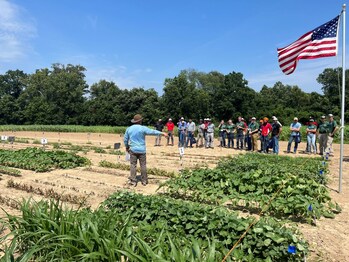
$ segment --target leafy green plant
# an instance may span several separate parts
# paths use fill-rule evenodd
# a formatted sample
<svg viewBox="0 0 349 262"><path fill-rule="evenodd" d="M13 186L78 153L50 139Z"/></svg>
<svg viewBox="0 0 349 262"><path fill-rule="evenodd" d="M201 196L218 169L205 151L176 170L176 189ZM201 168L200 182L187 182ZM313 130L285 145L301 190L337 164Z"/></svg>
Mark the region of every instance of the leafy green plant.
<svg viewBox="0 0 349 262"><path fill-rule="evenodd" d="M307 158L294 158L282 156L271 156L256 154L246 154L234 158L222 160L215 169L187 170L183 171L178 178L174 178L163 183L160 187L165 188L166 194L172 197L177 198L189 199L194 201L217 204L226 204L232 208L237 208L242 207L250 210L259 212L269 201L272 196L279 190L280 191L271 203L267 212L272 215L277 217L286 218L304 219L311 223L314 216L318 218L322 216L329 217L334 217L333 211L338 210L335 203L332 203L326 184L327 180L326 173L328 172L327 164L319 159ZM311 204L312 210L308 211Z"/></svg>
<svg viewBox="0 0 349 262"><path fill-rule="evenodd" d="M19 168L24 169L33 170L39 172L43 172L58 168L65 169L88 165L90 162L89 160L83 157L68 152L60 151L45 151L41 149L37 148L25 148L27 149L16 150L18 151L0 149L0 165Z"/></svg>

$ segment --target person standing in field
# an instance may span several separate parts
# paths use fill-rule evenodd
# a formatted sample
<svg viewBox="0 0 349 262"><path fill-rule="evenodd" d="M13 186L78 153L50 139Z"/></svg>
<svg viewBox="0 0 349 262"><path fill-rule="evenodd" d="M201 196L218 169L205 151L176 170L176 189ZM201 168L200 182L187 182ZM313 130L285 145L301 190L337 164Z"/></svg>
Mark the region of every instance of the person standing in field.
<svg viewBox="0 0 349 262"><path fill-rule="evenodd" d="M298 121L298 118L296 117L295 116L294 121L290 126L290 130L291 132L290 137L288 143L287 149L287 153L290 153L291 149L291 145L293 141L294 143L294 149L293 153L296 153L297 151L298 145L300 141L300 133L301 125Z"/></svg>
<svg viewBox="0 0 349 262"><path fill-rule="evenodd" d="M167 145L169 145L169 142L171 138L171 146L175 145L174 144L174 139L173 135L174 127L175 126L174 123L173 123L171 118L170 117L167 123L166 122L166 127L168 135L167 140Z"/></svg>
<svg viewBox="0 0 349 262"><path fill-rule="evenodd" d="M167 138L167 133L159 132L161 131L151 129L145 126L142 126L142 116L137 113L131 121L133 125L127 128L124 137L124 143L126 150L130 155L130 175L128 183L132 186L137 186L136 172L137 170L137 159L140 163L141 173L141 182L144 187L148 184L147 170L146 167L146 150L145 135L163 135Z"/></svg>
<svg viewBox="0 0 349 262"><path fill-rule="evenodd" d="M230 118L228 121L228 124L226 126L228 142L228 148L234 148L234 139L235 125Z"/></svg>
<svg viewBox="0 0 349 262"><path fill-rule="evenodd" d="M316 138L317 127L314 123L314 119L310 119L306 130L307 135L307 139L308 149L307 148L308 154L314 153L315 155L316 153L316 148L315 144Z"/></svg>
<svg viewBox="0 0 349 262"><path fill-rule="evenodd" d="M194 135L196 128L195 122L191 121L193 120L191 119L190 118L187 124L187 135L186 146L187 148L189 144L191 148L194 146L192 146L194 138Z"/></svg>
<svg viewBox="0 0 349 262"><path fill-rule="evenodd" d="M240 115L238 118L238 122L236 123L237 135L236 148L239 149L243 149L244 141L244 136L245 124L242 120L242 118Z"/></svg>
<svg viewBox="0 0 349 262"><path fill-rule="evenodd" d="M272 139L273 153L277 155L279 152L279 140L280 134L282 130L282 126L278 120L275 116L273 116L272 133Z"/></svg>
<svg viewBox="0 0 349 262"><path fill-rule="evenodd" d="M266 117L265 118L264 116L263 121L261 136L261 140L263 141L263 145L262 152L264 153L268 153L269 149L269 133L272 131L272 127L268 121L270 120Z"/></svg>
<svg viewBox="0 0 349 262"><path fill-rule="evenodd" d="M331 154L329 155L333 156L333 139L335 134L338 129L338 127L336 121L334 120L334 116L331 114L329 114L328 129L328 135L327 140L326 153Z"/></svg>
<svg viewBox="0 0 349 262"><path fill-rule="evenodd" d="M203 147L204 143L204 134L205 124L204 124L202 119L200 119L198 129L198 133L196 147Z"/></svg>
<svg viewBox="0 0 349 262"><path fill-rule="evenodd" d="M178 146L180 147L184 147L185 145L186 137L187 127L187 123L185 122L183 117L181 117L180 121L178 123L178 128L179 142Z"/></svg>
<svg viewBox="0 0 349 262"><path fill-rule="evenodd" d="M206 148L212 148L213 150L214 146L214 131L215 127L213 123L212 123L210 119L206 120L208 121L207 132L206 134L207 138Z"/></svg>
<svg viewBox="0 0 349 262"><path fill-rule="evenodd" d="M164 128L164 124L162 123L162 119L159 119L155 125L154 126L155 130L162 132ZM161 144L161 136L157 136L155 140L155 146L160 146Z"/></svg>
<svg viewBox="0 0 349 262"><path fill-rule="evenodd" d="M256 124L256 118L254 117L252 117L249 126L248 126L251 138L251 151L258 151L258 146L257 142L258 140L258 136L259 126L257 122Z"/></svg>
<svg viewBox="0 0 349 262"><path fill-rule="evenodd" d="M218 127L219 131L219 137L220 143L220 147L226 147L226 126L224 120L221 120L221 121Z"/></svg>
<svg viewBox="0 0 349 262"><path fill-rule="evenodd" d="M324 115L320 117L322 118L321 119L318 125L317 132L319 144L319 154L323 156L326 151L327 142L328 124L326 120L326 116Z"/></svg>

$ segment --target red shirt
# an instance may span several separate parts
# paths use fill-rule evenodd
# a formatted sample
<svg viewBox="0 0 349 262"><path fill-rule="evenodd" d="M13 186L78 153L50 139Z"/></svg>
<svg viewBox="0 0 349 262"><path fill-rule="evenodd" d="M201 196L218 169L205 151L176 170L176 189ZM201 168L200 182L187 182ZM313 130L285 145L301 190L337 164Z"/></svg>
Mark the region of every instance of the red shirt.
<svg viewBox="0 0 349 262"><path fill-rule="evenodd" d="M265 125L265 122L262 126L262 136L268 136L271 131L272 131L272 127L270 123L266 123Z"/></svg>
<svg viewBox="0 0 349 262"><path fill-rule="evenodd" d="M168 131L173 131L174 127L175 126L173 122L167 122L166 125Z"/></svg>

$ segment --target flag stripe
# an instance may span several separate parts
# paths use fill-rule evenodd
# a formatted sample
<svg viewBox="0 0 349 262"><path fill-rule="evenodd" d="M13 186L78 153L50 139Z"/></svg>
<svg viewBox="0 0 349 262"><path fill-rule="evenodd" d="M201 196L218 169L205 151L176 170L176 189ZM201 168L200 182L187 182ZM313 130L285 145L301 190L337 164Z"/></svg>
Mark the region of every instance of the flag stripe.
<svg viewBox="0 0 349 262"><path fill-rule="evenodd" d="M324 57L335 56L337 55L337 34L339 22L339 15L337 17L315 29L307 33L302 36L297 40L286 47L277 49L278 55L278 59L279 65L281 69L285 74L289 74L293 73L296 68L298 60L303 59L312 59Z"/></svg>

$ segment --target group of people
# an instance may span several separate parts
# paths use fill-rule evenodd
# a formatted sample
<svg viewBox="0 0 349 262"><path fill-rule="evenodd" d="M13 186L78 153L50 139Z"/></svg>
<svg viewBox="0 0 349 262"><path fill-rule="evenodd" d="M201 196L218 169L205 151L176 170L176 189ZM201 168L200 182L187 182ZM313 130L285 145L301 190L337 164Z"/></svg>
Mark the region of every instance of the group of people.
<svg viewBox="0 0 349 262"><path fill-rule="evenodd" d="M274 154L279 154L279 139L283 126L274 115L271 124L266 116L258 122L255 117L251 117L247 123L240 115L235 123L230 119L226 122L222 119L217 128L219 136L220 146L230 148L243 149L268 153L270 148ZM130 155L130 172L129 183L132 187L137 185L136 172L137 168L137 160L139 160L141 168L141 181L144 186L148 183L146 171L146 154L145 135L156 135L155 146L160 146L161 142L161 135L167 137L167 145L174 145L174 135L175 125L170 117L165 125L160 118L154 126L155 130L142 125L142 115L135 115L131 121L134 125L130 126L126 131L124 137L124 143L127 151ZM192 147L195 143L197 147L214 148L214 140L215 126L210 118L200 119L198 125L190 118L187 123L182 116L177 123L179 141L178 147ZM306 150L309 154L318 152L316 142L318 137L320 155L329 154L333 154L333 148L332 146L333 138L338 129L337 124L332 114L329 114L327 119L323 114L318 124L312 116L306 124L307 145ZM301 139L301 124L296 116L290 126L290 136L287 147L287 153L296 153ZM258 139L260 142L260 150L258 150ZM293 151L291 151L292 142L294 145Z"/></svg>
<svg viewBox="0 0 349 262"><path fill-rule="evenodd" d="M230 119L226 122L222 119L218 126L219 147L242 149L267 153L271 150L275 154L279 154L279 139L283 126L274 115L271 124L266 116L258 121L254 116L247 121L240 115L235 123ZM214 148L214 135L216 127L212 122L210 118L200 119L198 125L190 118L187 122L182 116L177 123L178 133L178 147L193 147L194 143L197 147ZM337 129L337 124L330 113L326 121L326 116L322 116L319 125L312 116L306 124L307 128L306 133L307 146L305 151L308 153L318 153L316 141L318 140L320 145L319 152L322 156L326 152L333 153L332 145L333 137ZM297 153L298 145L301 141L301 123L298 122L298 118L296 116L290 126L291 132L286 153ZM165 125L160 118L153 128L161 132L165 131L168 135L167 141L167 145L174 146L174 132L175 124L170 117ZM160 146L162 136L158 136L155 141L155 146ZM292 152L291 150L292 142L294 145ZM260 146L258 149L258 141L260 141Z"/></svg>

